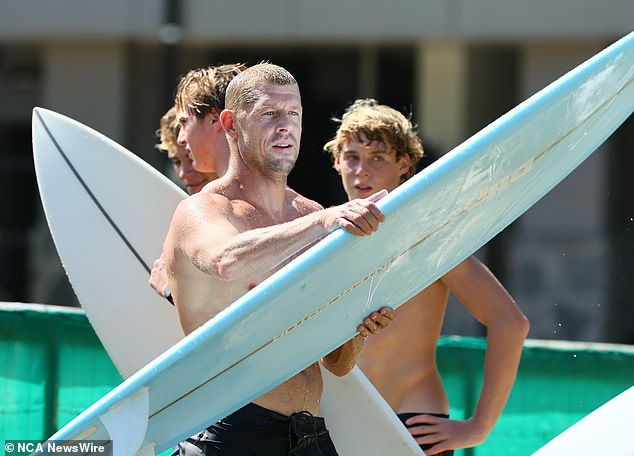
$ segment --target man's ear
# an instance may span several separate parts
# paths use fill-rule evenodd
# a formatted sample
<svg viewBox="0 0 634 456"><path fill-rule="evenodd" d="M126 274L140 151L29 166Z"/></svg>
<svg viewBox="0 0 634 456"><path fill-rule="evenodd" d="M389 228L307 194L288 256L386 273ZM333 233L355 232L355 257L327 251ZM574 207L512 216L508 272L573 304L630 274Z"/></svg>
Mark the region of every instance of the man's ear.
<svg viewBox="0 0 634 456"><path fill-rule="evenodd" d="M234 114L231 110L225 109L219 114L219 123L225 132L233 137L235 134L235 118Z"/></svg>
<svg viewBox="0 0 634 456"><path fill-rule="evenodd" d="M220 122L219 123L220 117L219 111L212 109L205 117L205 122L208 122L211 126L213 128L221 129Z"/></svg>
<svg viewBox="0 0 634 456"><path fill-rule="evenodd" d="M334 157L333 166L333 168L338 172L336 173L341 174L341 162L340 153L336 153Z"/></svg>
<svg viewBox="0 0 634 456"><path fill-rule="evenodd" d="M399 174L399 176L402 178L407 174L409 170L411 165L411 161L409 155L406 154L398 158Z"/></svg>

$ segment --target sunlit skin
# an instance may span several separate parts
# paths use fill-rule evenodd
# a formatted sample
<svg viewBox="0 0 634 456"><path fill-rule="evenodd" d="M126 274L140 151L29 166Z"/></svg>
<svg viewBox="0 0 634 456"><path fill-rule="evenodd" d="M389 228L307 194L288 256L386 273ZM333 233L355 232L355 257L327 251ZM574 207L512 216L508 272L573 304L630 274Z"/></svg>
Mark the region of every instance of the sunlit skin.
<svg viewBox="0 0 634 456"><path fill-rule="evenodd" d="M181 146L173 147L169 152L168 155L173 167L176 176L186 189L189 194L194 194L199 192L206 184L220 177L215 173L202 173L195 170L192 162L185 148Z"/></svg>
<svg viewBox="0 0 634 456"><path fill-rule="evenodd" d="M225 135L219 122L219 116L216 111L212 111L202 118L195 116L193 112L181 111L178 115L180 128L177 140L178 145L185 148L186 152L191 160L193 168L198 171L220 176L226 172L229 160L229 150Z"/></svg>

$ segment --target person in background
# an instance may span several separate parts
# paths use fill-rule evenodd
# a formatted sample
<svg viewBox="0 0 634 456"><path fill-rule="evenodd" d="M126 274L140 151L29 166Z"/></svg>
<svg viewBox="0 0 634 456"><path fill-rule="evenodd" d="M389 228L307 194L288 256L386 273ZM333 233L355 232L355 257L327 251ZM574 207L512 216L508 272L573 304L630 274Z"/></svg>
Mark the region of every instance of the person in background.
<svg viewBox="0 0 634 456"><path fill-rule="evenodd" d="M159 150L166 153L172 165L174 173L185 189L188 194L194 194L201 190L206 184L217 178L217 175L213 173L202 173L195 170L185 147L177 143L180 128L180 124L178 119L176 106L172 106L161 118L160 128L156 133L160 141L155 147Z"/></svg>
<svg viewBox="0 0 634 456"><path fill-rule="evenodd" d="M226 172L229 161L229 149L225 135L219 121L219 116L225 105L225 98L227 86L234 77L246 68L243 64L229 64L191 70L181 78L176 89L175 102L180 129L177 141L179 145L183 146L191 159L195 170L213 175L217 178L221 176Z"/></svg>
<svg viewBox="0 0 634 456"><path fill-rule="evenodd" d="M454 449L472 447L484 442L501 414L514 384L524 341L529 331L529 323L510 295L484 264L472 255L398 308L399 317L388 330L368 340L365 349L359 358L358 365L399 416L427 455L451 455ZM414 174L418 162L423 155L423 148L414 126L403 114L372 99L354 101L344 113L334 138L323 147L331 156L349 199L366 198L382 188L391 191ZM450 292L454 294L470 314L486 327L487 341L483 383L475 413L466 420L449 419L449 401L436 364L436 346L440 335Z"/></svg>
<svg viewBox="0 0 634 456"><path fill-rule="evenodd" d="M224 108L226 90L229 83L238 73L246 68L243 64L227 64L189 70L180 80L175 91L175 104L161 119L161 128L157 131L161 141L156 147L160 150L166 151L172 163L177 177L185 187L190 195L198 192L208 183L217 178L226 171L228 164L228 145L223 131L218 121L218 116ZM154 261L149 281L150 286L159 294L172 301L163 258ZM196 164L204 168L197 170L194 163L195 157L205 157Z"/></svg>

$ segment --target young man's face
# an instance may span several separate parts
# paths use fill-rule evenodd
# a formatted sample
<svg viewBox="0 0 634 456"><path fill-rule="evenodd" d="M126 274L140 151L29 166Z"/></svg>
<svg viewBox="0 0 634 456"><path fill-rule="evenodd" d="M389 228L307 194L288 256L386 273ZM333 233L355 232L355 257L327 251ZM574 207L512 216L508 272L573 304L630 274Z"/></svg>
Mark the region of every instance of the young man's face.
<svg viewBox="0 0 634 456"><path fill-rule="evenodd" d="M383 189L391 191L398 186L402 178L408 171L410 164L409 156L405 155L397 159L394 151L381 142L374 141L367 145L350 137L347 142L335 158L335 168L341 176L344 188L350 200L357 198L365 198Z"/></svg>
<svg viewBox="0 0 634 456"><path fill-rule="evenodd" d="M176 175L186 188L187 192L190 194L194 194L198 192L208 183L218 177L215 173L202 173L197 171L193 168L193 164L185 148L181 146L177 146L170 150L168 154Z"/></svg>
<svg viewBox="0 0 634 456"><path fill-rule="evenodd" d="M214 128L214 124L217 120L218 115L214 112L207 114L204 118L200 118L189 112L182 112L178 116L180 127L177 143L185 149L191 160L194 168L200 172L212 173L219 175L216 157L217 153L214 149L214 145L219 141L215 136L218 129ZM221 130L222 136L224 141L224 134Z"/></svg>

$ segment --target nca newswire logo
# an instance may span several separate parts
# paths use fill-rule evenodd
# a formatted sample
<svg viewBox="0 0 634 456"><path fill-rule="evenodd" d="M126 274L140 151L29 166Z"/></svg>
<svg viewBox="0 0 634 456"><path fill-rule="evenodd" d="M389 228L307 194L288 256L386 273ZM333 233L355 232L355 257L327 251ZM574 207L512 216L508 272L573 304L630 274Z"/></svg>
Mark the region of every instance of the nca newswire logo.
<svg viewBox="0 0 634 456"><path fill-rule="evenodd" d="M35 456L56 455L60 456L69 455L77 456L84 455L112 456L112 444L111 440L60 441L54 441L13 440L5 440L5 456L20 456L31 455Z"/></svg>

